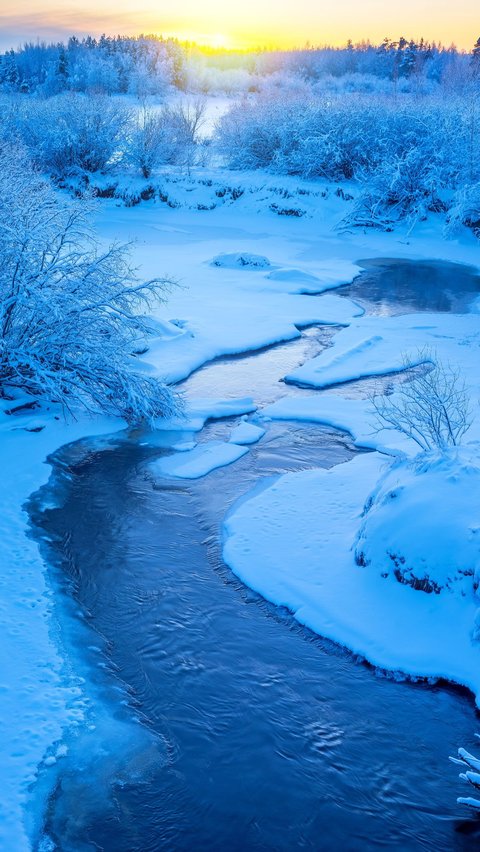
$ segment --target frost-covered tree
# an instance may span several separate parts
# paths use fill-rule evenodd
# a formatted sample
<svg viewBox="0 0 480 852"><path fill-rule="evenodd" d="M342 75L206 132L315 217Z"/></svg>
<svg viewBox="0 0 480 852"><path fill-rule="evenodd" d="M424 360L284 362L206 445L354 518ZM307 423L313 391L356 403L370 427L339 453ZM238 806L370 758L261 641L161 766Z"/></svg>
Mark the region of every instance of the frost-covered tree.
<svg viewBox="0 0 480 852"><path fill-rule="evenodd" d="M169 162L183 167L188 170L196 164L198 155L201 131L205 121L206 103L203 98L185 99L164 109L164 119L170 144L170 151Z"/></svg>
<svg viewBox="0 0 480 852"><path fill-rule="evenodd" d="M127 145L127 159L137 167L146 179L150 176L154 168L163 163L185 167L189 170L197 162L201 130L205 113L205 104L202 99L187 100L156 110L146 107L139 111L136 120L132 124Z"/></svg>
<svg viewBox="0 0 480 852"><path fill-rule="evenodd" d="M0 372L0 394L7 395L15 388L60 404L66 412L74 413L79 406L88 411L119 415L129 422L151 422L159 416L172 414L176 406L174 395L161 379L138 369L134 355L150 332L140 313L149 303L164 299L170 282L162 278L139 283L130 265L128 247L115 245L105 249L96 242L88 224L89 210L84 201L64 201L44 179L34 171L26 155L4 145L0 151Z"/></svg>
<svg viewBox="0 0 480 852"><path fill-rule="evenodd" d="M438 212L445 208L437 192L441 185L441 164L437 155L429 149L415 146L401 156L396 156L382 164L374 175L363 181L364 188L353 207L339 225L339 230L346 230L352 226L385 230L392 230L395 223L406 219L412 228L417 221L425 219L429 211Z"/></svg>
<svg viewBox="0 0 480 852"><path fill-rule="evenodd" d="M371 400L376 419L376 425L380 428L393 428L414 441L423 451L438 450L443 451L450 447L459 445L463 437L470 427L472 420L471 413L470 394L458 368L440 362L433 351L426 349L416 353L415 357L404 357L403 369L408 370L417 365L423 365L427 368L416 374L410 380L403 383L390 395L374 395Z"/></svg>
<svg viewBox="0 0 480 852"><path fill-rule="evenodd" d="M127 145L127 153L128 159L135 167L139 168L144 178L149 178L155 168L162 162L166 162L166 154L168 147L168 139L165 132L165 123L161 113L144 107L138 114L132 126Z"/></svg>

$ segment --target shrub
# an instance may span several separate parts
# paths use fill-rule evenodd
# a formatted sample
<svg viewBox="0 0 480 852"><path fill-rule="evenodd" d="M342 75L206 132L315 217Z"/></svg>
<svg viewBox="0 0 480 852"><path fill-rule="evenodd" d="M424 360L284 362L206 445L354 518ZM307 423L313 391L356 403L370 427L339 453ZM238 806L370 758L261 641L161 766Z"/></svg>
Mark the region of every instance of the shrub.
<svg viewBox="0 0 480 852"><path fill-rule="evenodd" d="M169 282L164 279L138 282L128 260L128 247L116 245L104 250L97 245L87 222L89 211L85 201L63 203L50 185L33 170L25 154L4 146L0 153L0 253L3 261L0 270L0 393L7 394L9 388L20 388L30 394L43 396L63 407L64 411L74 413L78 405L89 411L120 415L129 422L152 421L157 416L173 414L176 404L172 392L160 379L137 370L132 353L150 332L139 311L151 302L164 299Z"/></svg>
<svg viewBox="0 0 480 852"><path fill-rule="evenodd" d="M466 386L461 376L460 370L448 364L443 364L437 360L435 353L429 350L422 350L417 353L414 359L404 357L404 370L411 369L412 365L422 364L431 366L430 370L425 369L410 380L401 384L392 395L378 396L371 397L378 428L393 428L410 438L424 451L435 449L444 450L452 446L457 446L471 425L470 397Z"/></svg>
<svg viewBox="0 0 480 852"><path fill-rule="evenodd" d="M68 93L42 101L30 101L20 109L18 117L18 132L38 167L56 176L73 175L80 172L93 173L107 169L119 160L125 145L125 139L131 118L130 112L111 98Z"/></svg>

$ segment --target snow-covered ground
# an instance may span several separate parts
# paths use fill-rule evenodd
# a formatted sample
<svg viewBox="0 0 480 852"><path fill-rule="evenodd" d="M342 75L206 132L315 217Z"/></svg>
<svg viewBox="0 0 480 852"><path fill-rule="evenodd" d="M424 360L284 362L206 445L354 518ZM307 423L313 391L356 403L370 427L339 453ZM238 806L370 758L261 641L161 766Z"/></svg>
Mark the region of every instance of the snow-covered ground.
<svg viewBox="0 0 480 852"><path fill-rule="evenodd" d="M63 444L87 434L107 433L119 428L119 422L82 421L67 426L62 420L55 421L50 413L41 418L7 416L1 412L0 465L2 477L0 520L1 557L0 566L1 674L0 678L1 754L0 848L11 851L29 848L24 809L29 790L43 764L51 758L62 739L65 730L81 721L85 709L84 696L78 676L62 651L51 587L44 573L45 568L36 543L28 535L28 516L22 507L29 497L49 476L46 457ZM44 427L41 432L33 432L25 429Z"/></svg>
<svg viewBox="0 0 480 852"><path fill-rule="evenodd" d="M150 201L129 209L114 200L102 202L97 215L97 231L106 241L135 239L134 256L141 276L172 275L182 285L172 291L168 304L155 310L159 336L145 357L146 367L174 380L180 380L204 363L221 355L239 353L298 337L301 326L326 324L342 326L333 347L293 375L316 388L337 380L398 368L399 353L430 338L441 352L458 361L477 394L478 334L474 317L409 316L390 319L362 317L362 309L345 298L323 291L349 281L358 271L355 260L368 257L432 258L478 263L478 243L467 232L461 241L443 241L440 220L433 216L412 235L364 233L336 235L331 226L343 216L348 203L331 191L324 198L316 184L316 195L301 197L308 207L308 216L281 215L271 206L272 188L280 181L267 176L218 173L217 180L232 186L244 181L248 191L240 204L201 210ZM478 693L478 652L469 639L476 607L474 599L450 594L430 596L394 582L387 582L354 563L352 548L365 501L387 462L377 451L333 470L289 475L239 507L227 520L226 559L244 580L272 600L286 605L315 629L360 652L379 665L419 674L442 675L466 684ZM25 808L40 767L46 772L70 726L82 722L86 690L60 642L51 587L36 543L28 538L28 520L22 505L48 478L47 456L55 449L82 436L106 433L122 428L122 423L81 419L69 425L55 419L56 412L9 416L0 412L2 489L0 580L2 637L0 724L2 729L0 846L12 852L30 848ZM285 399L263 412L266 416L317 420L349 429L359 443L394 451L408 451L404 441L388 434L372 438L366 403L326 393L311 398ZM193 435L209 417L244 414L255 409L255 391L252 387L253 400L219 405L217 400L193 406L191 421L162 424L167 446L180 445L177 460L182 464L193 450ZM218 255L265 255L271 266L211 265ZM235 454L256 437L244 427L229 445ZM418 644L418 619L424 624L425 647ZM193 186L199 200L212 188ZM299 180L281 179L294 192ZM455 625L446 643L445 625ZM211 469L211 458L200 473Z"/></svg>
<svg viewBox="0 0 480 852"><path fill-rule="evenodd" d="M420 677L441 677L465 685L480 697L480 646L476 634L477 599L473 591L472 576L463 589L428 594L398 582L393 575L393 564L386 575L387 553L398 541L398 515L387 512L381 532L390 539L379 548L378 536L373 535L372 550L375 555L382 549L382 560L366 566L357 564L354 549L367 498L389 463L381 454L359 455L352 461L329 470L317 470L285 475L267 489L240 504L225 521L224 559L243 581L268 599L291 610L299 621L318 633L347 647L381 668ZM456 517L453 525L450 514L455 508L434 489L448 483L449 469L443 475L427 483L432 500L431 515L416 504L416 490L410 504L410 519L423 510L412 527L412 534L435 540L435 522L439 524L443 534L437 536L435 549L429 555L432 563L441 559L441 547L448 539L450 555L459 531L464 534L458 540L458 557L469 556L476 548L478 566L478 541L471 541L478 529L478 502L475 509L477 530L469 530L470 518ZM423 548L418 540L409 547L417 555ZM469 478L467 474L459 481L460 488L467 487ZM424 529L421 518L430 518L430 529Z"/></svg>

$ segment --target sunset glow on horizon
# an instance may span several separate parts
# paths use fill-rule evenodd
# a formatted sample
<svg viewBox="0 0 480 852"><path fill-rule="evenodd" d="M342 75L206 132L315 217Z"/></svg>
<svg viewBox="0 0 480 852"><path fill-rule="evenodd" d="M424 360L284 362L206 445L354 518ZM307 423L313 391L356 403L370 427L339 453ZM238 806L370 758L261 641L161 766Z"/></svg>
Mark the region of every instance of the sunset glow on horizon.
<svg viewBox="0 0 480 852"><path fill-rule="evenodd" d="M152 0L143 0L141 7L131 0L87 0L83 3L69 4L68 8L58 0L3 0L0 12L0 44L1 48L15 47L28 40L62 40L71 35L98 35L102 33L127 35L154 34L190 41L215 49L253 49L257 47L282 48L302 47L306 44L342 46L351 38L355 43L366 39L377 44L387 37L423 38L469 50L480 33L480 18L476 0L459 0L452 15L451 0L405 0L400 4L385 5L384 0L366 0L360 4L355 0L339 0L335 4L328 0L279 0L275 3L265 0L244 0L239 9L221 0L184 0L180 9L175 12Z"/></svg>

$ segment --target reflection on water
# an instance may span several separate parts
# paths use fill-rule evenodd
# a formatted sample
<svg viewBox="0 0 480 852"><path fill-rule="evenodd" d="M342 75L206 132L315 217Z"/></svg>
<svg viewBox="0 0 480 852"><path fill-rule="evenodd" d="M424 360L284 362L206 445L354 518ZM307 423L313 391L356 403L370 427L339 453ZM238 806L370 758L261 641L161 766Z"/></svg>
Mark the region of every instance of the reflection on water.
<svg viewBox="0 0 480 852"><path fill-rule="evenodd" d="M294 364L298 366L320 354L322 350L329 346L338 328L330 326L312 326L302 330L301 337L241 356L233 356L218 358L198 370L178 386L186 391L191 398L211 396L218 387L217 395L223 398L240 398L250 395L257 404L266 405L285 395L302 395L306 392L299 388L286 388L282 380Z"/></svg>
<svg viewBox="0 0 480 852"><path fill-rule="evenodd" d="M385 315L400 314L415 312L440 312L465 313L471 310L473 303L480 297L480 275L475 268L465 265L440 261L414 261L385 258L372 260L358 261L363 271L351 284L336 291L343 293L366 307L369 314Z"/></svg>

